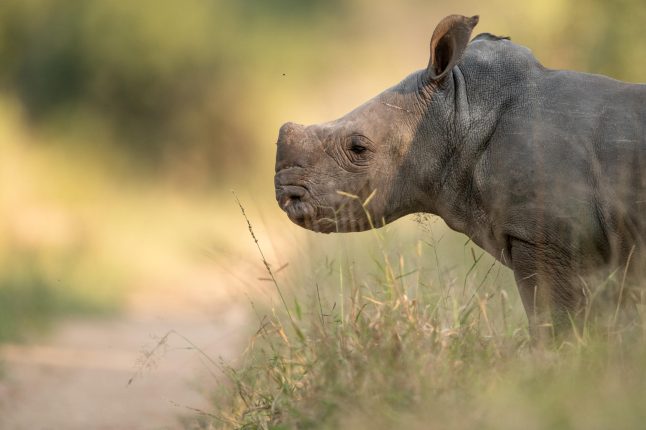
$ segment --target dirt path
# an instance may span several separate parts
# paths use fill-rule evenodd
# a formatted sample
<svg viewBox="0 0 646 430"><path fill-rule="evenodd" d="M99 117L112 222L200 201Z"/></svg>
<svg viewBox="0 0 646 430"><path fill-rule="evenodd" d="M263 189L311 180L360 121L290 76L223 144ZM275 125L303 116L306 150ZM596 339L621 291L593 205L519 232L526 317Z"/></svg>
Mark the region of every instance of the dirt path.
<svg viewBox="0 0 646 430"><path fill-rule="evenodd" d="M143 369L138 364L144 357L144 351L150 351L168 331L174 331L184 336L211 357L233 358L245 336L244 308L220 301L215 304L199 297L200 307L178 302L168 304L169 300L151 300L148 291L144 305L134 296L125 314L110 320L72 320L62 323L54 335L40 343L25 345L7 345L0 348L0 359L4 374L0 380L0 430L42 430L179 429L178 417L189 412L186 407L208 409L207 391L216 385L206 360L179 336L172 334ZM127 385L135 374L134 382Z"/></svg>

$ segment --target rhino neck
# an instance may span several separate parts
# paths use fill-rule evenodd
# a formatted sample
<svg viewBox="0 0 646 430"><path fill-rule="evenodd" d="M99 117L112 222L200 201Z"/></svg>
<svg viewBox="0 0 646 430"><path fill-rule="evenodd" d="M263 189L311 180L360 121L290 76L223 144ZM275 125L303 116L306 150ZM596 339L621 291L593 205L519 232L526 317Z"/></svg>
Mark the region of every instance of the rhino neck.
<svg viewBox="0 0 646 430"><path fill-rule="evenodd" d="M420 142L400 170L406 172L415 172L413 177L405 176L406 184L395 188L398 195L407 197L405 204L400 203L401 212L424 212L439 215L453 229L468 235L477 243L477 238L491 231L492 221L483 206L482 189L491 173L487 171L490 157L490 146L501 142L493 142L496 131L507 119L532 105L533 83L544 73L544 69L528 49L503 39L484 37L477 37L469 45L461 61L452 70L440 86L421 87L422 98L426 100L426 111L418 127L415 140Z"/></svg>
<svg viewBox="0 0 646 430"><path fill-rule="evenodd" d="M474 196L473 177L474 168L486 150L487 139L480 139L484 131L495 127L495 122L484 124L481 118L473 117L466 81L461 69L456 65L442 88L438 90L442 92L442 103L450 115L445 120L445 126L441 129L435 126L435 134L441 134L441 140L445 142L441 167L439 174L429 180L429 188L434 195L429 199L432 203L428 211L439 215L453 229L466 234L471 234L473 222L473 208L478 199ZM478 131L474 130L474 124L479 124Z"/></svg>
<svg viewBox="0 0 646 430"><path fill-rule="evenodd" d="M491 231L491 222L484 209L481 196L480 184L486 182L489 148L496 130L507 114L521 107L526 80L519 78L511 84L501 82L499 70L483 66L481 61L473 63L468 57L454 69L443 90L443 103L451 114L448 120L449 127L434 125L435 133L442 133L446 146L443 152L444 156L439 174L426 180L433 195L429 200L433 202L425 211L437 214L453 229L468 235L475 240ZM502 85L508 85L503 91Z"/></svg>

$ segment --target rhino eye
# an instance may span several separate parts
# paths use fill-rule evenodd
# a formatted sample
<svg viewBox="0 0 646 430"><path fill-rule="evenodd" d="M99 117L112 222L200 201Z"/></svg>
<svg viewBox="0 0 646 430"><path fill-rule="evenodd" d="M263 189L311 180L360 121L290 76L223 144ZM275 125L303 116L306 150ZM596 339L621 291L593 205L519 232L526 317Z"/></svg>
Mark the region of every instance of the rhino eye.
<svg viewBox="0 0 646 430"><path fill-rule="evenodd" d="M355 164L360 164L368 161L368 160L372 154L372 144L366 137L359 135L352 135L348 143L347 149L350 160L352 162Z"/></svg>
<svg viewBox="0 0 646 430"><path fill-rule="evenodd" d="M364 146L356 143L353 143L350 148L350 150L354 153L358 155L363 153L363 152L367 150L368 149Z"/></svg>

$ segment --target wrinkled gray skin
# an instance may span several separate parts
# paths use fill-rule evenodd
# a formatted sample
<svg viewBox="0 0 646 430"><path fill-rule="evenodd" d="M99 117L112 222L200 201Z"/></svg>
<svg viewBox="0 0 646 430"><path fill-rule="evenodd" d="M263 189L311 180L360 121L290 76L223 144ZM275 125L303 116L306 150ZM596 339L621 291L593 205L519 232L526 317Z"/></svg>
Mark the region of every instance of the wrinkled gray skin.
<svg viewBox="0 0 646 430"><path fill-rule="evenodd" d="M591 278L601 279L613 272L641 275L646 232L646 85L630 84L596 75L544 68L527 48L487 33L469 40L478 19L453 15L442 20L432 36L430 64L336 121L307 126L286 123L280 130L277 146L275 185L278 203L294 223L318 232L353 232L381 226L409 213L424 212L439 215L453 229L463 233L513 270L533 335L541 334L544 326L560 329L581 316Z"/></svg>

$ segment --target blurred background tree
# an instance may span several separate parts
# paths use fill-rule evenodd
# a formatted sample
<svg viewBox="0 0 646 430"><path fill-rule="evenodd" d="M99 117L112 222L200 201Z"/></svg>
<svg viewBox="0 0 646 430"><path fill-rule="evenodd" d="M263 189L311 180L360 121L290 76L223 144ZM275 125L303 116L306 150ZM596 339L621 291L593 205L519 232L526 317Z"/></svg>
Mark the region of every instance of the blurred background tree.
<svg viewBox="0 0 646 430"><path fill-rule="evenodd" d="M3 91L14 95L20 100L34 125L53 121L66 128L79 121L100 122L112 135L111 140L116 150L125 152L140 168L158 169L176 169L189 164L192 172L209 172L209 180L218 183L250 164L252 157L251 131L258 106L250 105L251 92L256 90L253 83L263 71L253 66L255 57L271 54L272 49L258 44L262 35L285 32L284 21L311 22L313 15L339 9L339 2L278 0L264 2L250 1L232 2L189 0L152 1L58 0L7 0L0 8L0 60L4 66L0 72ZM88 145L100 143L88 140Z"/></svg>
<svg viewBox="0 0 646 430"><path fill-rule="evenodd" d="M435 2L412 1L396 5L362 1L284 0L243 0L234 2L219 0L110 1L106 0L4 0L0 6L0 79L3 91L18 98L34 124L53 123L60 127L77 128L89 123L110 136L106 139L88 139L87 145L110 143L129 158L137 169L177 173L186 180L220 185L258 160L253 142L261 140L256 133L257 123L278 100L262 99L275 93L268 88L289 71L308 69L308 81L315 85L349 65L338 57L352 58L348 52L377 52L383 35L395 42L411 44L395 33L407 34L406 21L426 38L413 42L422 47L436 20L452 10ZM555 50L544 57L560 66L609 74L622 79L639 80L646 66L646 44L640 23L646 22L646 8L642 0L549 0L510 7L497 0L487 6L466 0L452 7L454 12L481 13L484 22L497 23L499 30L528 41L537 52ZM424 64L423 51L419 50L418 65Z"/></svg>
<svg viewBox="0 0 646 430"><path fill-rule="evenodd" d="M646 82L646 31L643 26L646 21L646 2L633 0L573 0L568 10L570 25L562 34L563 40L570 44L569 51L572 63L579 69L608 75L617 79L635 82Z"/></svg>

